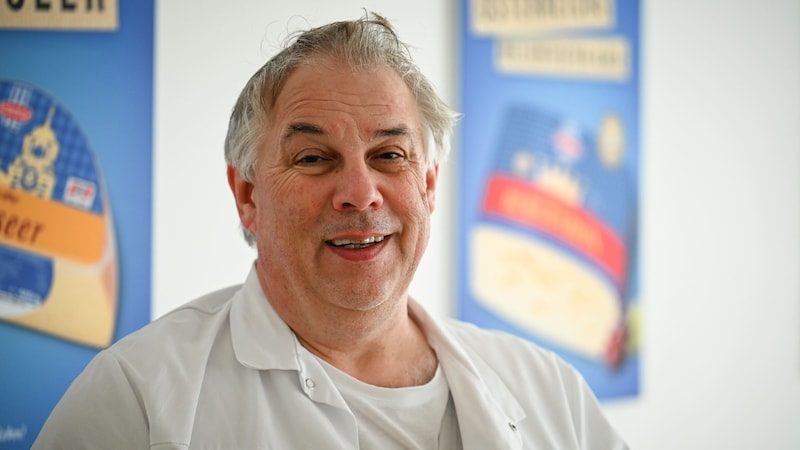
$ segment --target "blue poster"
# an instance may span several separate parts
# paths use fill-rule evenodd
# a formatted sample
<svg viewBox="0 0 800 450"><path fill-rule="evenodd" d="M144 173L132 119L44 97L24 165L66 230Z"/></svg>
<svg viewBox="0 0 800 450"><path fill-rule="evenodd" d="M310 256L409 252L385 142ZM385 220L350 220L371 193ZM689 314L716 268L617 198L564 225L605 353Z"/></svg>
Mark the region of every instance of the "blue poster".
<svg viewBox="0 0 800 450"><path fill-rule="evenodd" d="M483 327L506 330L554 351L578 369L600 399L636 395L639 389L639 333L640 313L638 251L639 141L639 2L635 0L524 2L509 0L465 0L462 4L461 105L459 187L459 275L458 315Z"/></svg>
<svg viewBox="0 0 800 450"><path fill-rule="evenodd" d="M153 1L106 2L3 2L0 6L0 362L0 449L29 448L50 412L74 378L98 351L150 321L151 197L153 78Z"/></svg>

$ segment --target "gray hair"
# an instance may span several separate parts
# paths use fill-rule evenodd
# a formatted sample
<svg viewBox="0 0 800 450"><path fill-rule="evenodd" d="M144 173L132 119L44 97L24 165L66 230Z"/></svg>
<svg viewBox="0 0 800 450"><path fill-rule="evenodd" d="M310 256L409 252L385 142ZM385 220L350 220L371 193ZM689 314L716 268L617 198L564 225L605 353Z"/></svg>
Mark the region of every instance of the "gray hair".
<svg viewBox="0 0 800 450"><path fill-rule="evenodd" d="M354 70L385 65L391 68L401 77L415 97L423 127L426 164L431 168L443 161L450 149L450 141L457 114L447 106L437 94L428 80L414 63L407 45L400 41L394 29L387 19L375 13L366 13L361 19L337 22L293 34L287 38L284 49L265 63L248 81L236 102L231 115L225 143L225 162L236 169L245 180L251 181L258 154L258 149L267 128L269 113L283 85L293 69L313 58L322 57L345 63ZM255 240L251 233L243 228L245 238L252 247Z"/></svg>

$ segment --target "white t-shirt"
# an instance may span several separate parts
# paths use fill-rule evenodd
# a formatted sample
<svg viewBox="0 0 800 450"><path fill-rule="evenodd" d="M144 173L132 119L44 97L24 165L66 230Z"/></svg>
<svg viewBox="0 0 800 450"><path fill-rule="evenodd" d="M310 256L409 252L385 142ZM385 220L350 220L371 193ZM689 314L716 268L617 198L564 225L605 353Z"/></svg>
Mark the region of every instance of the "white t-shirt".
<svg viewBox="0 0 800 450"><path fill-rule="evenodd" d="M385 388L362 382L318 357L325 370L331 378L353 413L357 424L360 449L402 450L461 449L461 444L455 411L446 377L439 365L433 378L425 385L399 388Z"/></svg>

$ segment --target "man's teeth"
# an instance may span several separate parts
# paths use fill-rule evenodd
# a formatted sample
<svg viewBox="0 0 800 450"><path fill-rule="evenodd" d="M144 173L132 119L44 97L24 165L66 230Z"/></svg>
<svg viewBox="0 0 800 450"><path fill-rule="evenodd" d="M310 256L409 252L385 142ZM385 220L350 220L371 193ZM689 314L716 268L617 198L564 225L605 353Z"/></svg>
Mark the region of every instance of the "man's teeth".
<svg viewBox="0 0 800 450"><path fill-rule="evenodd" d="M362 248L367 246L371 244L378 243L384 240L384 236L372 236L368 238L363 240L357 240L343 239L331 240L330 243L335 246L342 246L350 248Z"/></svg>

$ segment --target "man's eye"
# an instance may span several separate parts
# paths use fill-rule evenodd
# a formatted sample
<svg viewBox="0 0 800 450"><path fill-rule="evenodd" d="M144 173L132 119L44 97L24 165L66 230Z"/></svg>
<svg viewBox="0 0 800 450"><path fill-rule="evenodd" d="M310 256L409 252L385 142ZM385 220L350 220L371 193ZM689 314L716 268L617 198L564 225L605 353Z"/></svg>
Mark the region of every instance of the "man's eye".
<svg viewBox="0 0 800 450"><path fill-rule="evenodd" d="M389 160L393 160L402 158L403 156L400 152L396 152L390 151L392 152L384 152L379 154L378 157L380 159Z"/></svg>
<svg viewBox="0 0 800 450"><path fill-rule="evenodd" d="M325 158L321 156L317 155L306 155L296 161L296 164L305 165L310 165L322 162L326 159Z"/></svg>

